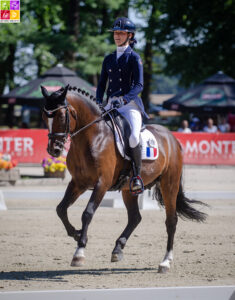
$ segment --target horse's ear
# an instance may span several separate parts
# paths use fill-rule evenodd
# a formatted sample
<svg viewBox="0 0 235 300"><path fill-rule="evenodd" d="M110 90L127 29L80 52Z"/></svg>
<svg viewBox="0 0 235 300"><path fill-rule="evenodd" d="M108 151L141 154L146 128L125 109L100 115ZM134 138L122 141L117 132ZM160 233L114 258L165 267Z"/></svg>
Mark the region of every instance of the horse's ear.
<svg viewBox="0 0 235 300"><path fill-rule="evenodd" d="M47 90L44 86L41 86L41 91L43 96L47 99L49 96L49 94Z"/></svg>
<svg viewBox="0 0 235 300"><path fill-rule="evenodd" d="M63 94L62 92L61 97L65 98L69 87L69 83L64 89Z"/></svg>

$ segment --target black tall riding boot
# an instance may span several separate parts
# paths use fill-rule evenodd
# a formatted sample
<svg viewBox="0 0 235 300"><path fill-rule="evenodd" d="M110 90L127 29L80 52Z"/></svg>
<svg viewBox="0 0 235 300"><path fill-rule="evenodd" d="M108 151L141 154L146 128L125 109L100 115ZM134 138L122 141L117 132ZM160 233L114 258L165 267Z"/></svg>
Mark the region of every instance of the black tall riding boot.
<svg viewBox="0 0 235 300"><path fill-rule="evenodd" d="M131 189L133 192L137 192L139 193L143 192L143 184L142 180L140 176L141 164L141 147L139 143L135 148L130 148L131 152L132 165L133 171L133 180L132 178L133 184L131 188Z"/></svg>

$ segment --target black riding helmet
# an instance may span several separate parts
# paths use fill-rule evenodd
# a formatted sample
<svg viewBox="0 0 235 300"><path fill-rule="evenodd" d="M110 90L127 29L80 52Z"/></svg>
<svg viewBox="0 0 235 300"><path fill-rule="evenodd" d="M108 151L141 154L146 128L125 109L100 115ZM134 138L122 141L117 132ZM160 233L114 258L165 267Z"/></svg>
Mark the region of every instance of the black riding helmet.
<svg viewBox="0 0 235 300"><path fill-rule="evenodd" d="M127 40L129 39L130 42L130 45L133 49L135 43L137 42L135 38L134 39L136 28L135 24L129 19L125 17L120 17L116 19L112 27L109 31L113 32L116 31L123 31L134 34L133 35L130 39L128 37ZM127 42L125 41L123 44L124 44Z"/></svg>
<svg viewBox="0 0 235 300"><path fill-rule="evenodd" d="M113 31L111 32L118 31L123 31L127 32L132 33L134 34L136 30L135 24L129 19L125 17L121 17L117 19L116 19L114 23L112 28L108 31Z"/></svg>

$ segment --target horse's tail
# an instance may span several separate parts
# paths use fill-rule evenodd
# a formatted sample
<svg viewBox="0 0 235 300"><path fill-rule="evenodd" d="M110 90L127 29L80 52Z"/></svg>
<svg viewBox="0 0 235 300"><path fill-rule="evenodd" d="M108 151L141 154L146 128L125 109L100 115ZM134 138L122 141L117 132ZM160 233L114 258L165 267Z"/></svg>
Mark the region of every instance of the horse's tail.
<svg viewBox="0 0 235 300"><path fill-rule="evenodd" d="M179 216L183 219L189 219L194 221L203 222L207 219L207 214L200 211L194 208L191 204L197 204L207 206L209 205L197 200L191 200L186 197L182 186L182 178L181 176L179 190L177 195L176 206L176 211ZM157 185L156 184L155 195L155 196L158 202L161 206L164 206L164 201L160 191Z"/></svg>
<svg viewBox="0 0 235 300"><path fill-rule="evenodd" d="M196 200L191 200L186 197L182 186L182 177L181 177L178 195L177 194L176 206L176 210L180 217L185 218L193 220L200 222L204 222L206 220L207 214L200 211L194 208L191 204L197 204L207 206L206 204L200 201Z"/></svg>

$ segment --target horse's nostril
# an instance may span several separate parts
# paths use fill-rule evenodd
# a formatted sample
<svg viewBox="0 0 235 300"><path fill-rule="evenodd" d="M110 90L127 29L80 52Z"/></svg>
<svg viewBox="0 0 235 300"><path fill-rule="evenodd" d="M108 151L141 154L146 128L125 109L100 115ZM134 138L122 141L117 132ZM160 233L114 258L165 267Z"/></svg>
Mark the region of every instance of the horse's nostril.
<svg viewBox="0 0 235 300"><path fill-rule="evenodd" d="M57 156L61 155L60 154L60 150L59 149L55 149L54 151L54 155Z"/></svg>

